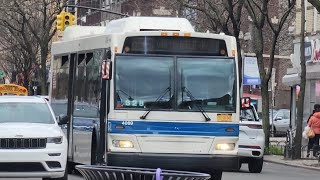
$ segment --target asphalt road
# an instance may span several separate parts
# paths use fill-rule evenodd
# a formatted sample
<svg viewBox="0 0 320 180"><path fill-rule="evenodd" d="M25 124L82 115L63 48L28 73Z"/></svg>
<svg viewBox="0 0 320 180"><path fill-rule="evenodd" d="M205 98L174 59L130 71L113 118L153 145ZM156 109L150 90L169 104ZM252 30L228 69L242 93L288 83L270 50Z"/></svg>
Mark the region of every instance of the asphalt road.
<svg viewBox="0 0 320 180"><path fill-rule="evenodd" d="M223 173L223 180L301 180L308 179L312 180L319 179L320 177L320 171L310 170L299 168L292 167L265 162L263 171L259 174L253 174L248 172L248 167L244 164L240 172L227 172ZM85 180L79 175L69 175L69 180ZM36 178L28 179L22 178L24 179L9 179L12 180L40 180L42 179ZM1 180L8 179L6 178L0 178Z"/></svg>

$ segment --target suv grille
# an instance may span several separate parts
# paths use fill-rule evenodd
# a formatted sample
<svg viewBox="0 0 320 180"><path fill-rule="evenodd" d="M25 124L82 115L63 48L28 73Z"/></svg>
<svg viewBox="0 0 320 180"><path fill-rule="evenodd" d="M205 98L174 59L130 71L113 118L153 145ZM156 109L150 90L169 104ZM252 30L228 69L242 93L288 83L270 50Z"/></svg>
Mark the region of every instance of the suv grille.
<svg viewBox="0 0 320 180"><path fill-rule="evenodd" d="M5 163L1 162L0 165L0 172L42 172L46 171L46 170L41 163L33 162L16 162L8 163L10 162Z"/></svg>
<svg viewBox="0 0 320 180"><path fill-rule="evenodd" d="M46 148L46 138L1 138L0 141L0 148L3 149L39 149Z"/></svg>

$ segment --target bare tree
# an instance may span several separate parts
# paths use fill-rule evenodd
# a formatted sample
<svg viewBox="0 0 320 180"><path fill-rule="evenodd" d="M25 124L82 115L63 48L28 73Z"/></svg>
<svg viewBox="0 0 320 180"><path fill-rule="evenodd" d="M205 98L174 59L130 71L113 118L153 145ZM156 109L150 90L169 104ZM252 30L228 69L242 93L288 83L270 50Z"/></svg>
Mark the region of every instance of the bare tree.
<svg viewBox="0 0 320 180"><path fill-rule="evenodd" d="M7 64L16 68L17 72L22 74L23 84L27 89L29 86L29 74L31 70L32 66L31 65L37 61L38 46L32 34L27 27L27 19L20 14L13 11L12 7L9 6L5 7L0 7L7 10L3 11L0 11L0 33L4 35L0 37L0 48L2 52L1 60L2 58L3 64Z"/></svg>
<svg viewBox="0 0 320 180"><path fill-rule="evenodd" d="M300 63L301 67L300 82L300 92L298 97L297 108L297 126L294 140L293 153L293 159L300 159L301 157L301 151L302 131L303 114L304 104L305 93L306 79L306 69L305 52L305 48L304 44L305 40L304 41L305 35L305 8L305 4L304 0L302 0L301 3L301 23L300 44Z"/></svg>
<svg viewBox="0 0 320 180"><path fill-rule="evenodd" d="M245 6L252 20L254 27L254 34L253 34L255 41L253 41L254 45L254 50L258 61L258 65L261 81L261 92L263 101L262 102L262 115L264 127L265 137L265 143L266 147L269 147L270 126L269 121L269 98L268 85L272 74L272 70L274 66L274 62L277 43L279 36L284 24L295 5L295 0L288 0L287 6L280 15L278 22L273 22L271 18L270 8L275 8L272 3L272 1L266 0L262 1L258 0L247 0ZM270 54L269 62L265 66L265 62L263 56L265 49L265 45L269 46L264 43L264 36L263 32L264 28L270 28L272 33L272 37L271 44L269 44ZM267 27L264 26L267 25Z"/></svg>
<svg viewBox="0 0 320 180"><path fill-rule="evenodd" d="M28 2L33 3L31 10L25 7L19 5L19 0L14 0L14 4L17 8L18 12L22 14L23 16L30 17L30 19L27 23L29 29L34 36L38 43L40 48L40 61L41 69L40 67L41 89L41 94L47 94L47 90L46 86L47 82L46 71L46 64L50 50L50 44L52 37L56 34L56 29L54 25L56 19L56 15L62 11L65 4L67 0L31 0Z"/></svg>
<svg viewBox="0 0 320 180"><path fill-rule="evenodd" d="M194 21L196 24L209 29L215 32L223 32L226 34L235 36L237 42L239 71L242 75L242 67L241 46L239 37L240 33L241 19L243 12L243 7L246 0L222 0L224 1L218 0L176 0L175 2L179 2L181 6L185 8L190 10L195 10L198 12L197 17ZM240 77L240 86L242 83L241 74Z"/></svg>
<svg viewBox="0 0 320 180"><path fill-rule="evenodd" d="M17 37L20 36L24 37L24 31L30 32L32 37L35 41L32 42L26 38L22 40L19 44L26 44L28 48L34 46L39 46L39 50L35 56L38 57L40 66L41 92L43 94L47 94L46 83L47 79L46 74L46 65L48 57L50 50L50 43L52 38L56 32L54 25L56 19L56 15L62 11L65 4L66 0L13 0L9 2L6 8L6 12L2 12L7 14L6 19L2 19L6 26L14 28L16 22L12 20L17 16L24 21L23 25L24 30L12 35ZM28 52L32 51L26 50Z"/></svg>

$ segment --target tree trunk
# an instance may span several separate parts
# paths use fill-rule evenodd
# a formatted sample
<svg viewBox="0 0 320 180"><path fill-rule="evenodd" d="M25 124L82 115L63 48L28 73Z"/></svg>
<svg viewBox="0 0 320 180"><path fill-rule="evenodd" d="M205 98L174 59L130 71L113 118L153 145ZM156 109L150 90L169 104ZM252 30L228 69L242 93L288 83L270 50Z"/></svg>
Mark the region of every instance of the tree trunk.
<svg viewBox="0 0 320 180"><path fill-rule="evenodd" d="M269 147L270 128L269 111L269 98L268 85L268 81L262 80L261 85L262 104L262 112L263 126L265 137L265 148L268 149Z"/></svg>
<svg viewBox="0 0 320 180"><path fill-rule="evenodd" d="M300 46L300 63L301 67L300 82L300 92L298 97L297 108L298 109L297 116L297 126L294 141L293 159L300 159L301 157L301 150L302 130L303 115L304 105L305 88L306 82L306 71L305 50L304 42L305 22L305 5L304 1L301 1L301 25Z"/></svg>
<svg viewBox="0 0 320 180"><path fill-rule="evenodd" d="M24 77L23 86L28 89L29 85L28 72L29 71L24 71L23 73Z"/></svg>
<svg viewBox="0 0 320 180"><path fill-rule="evenodd" d="M48 49L46 45L45 47L41 47L41 64L40 73L41 89L41 94L43 95L47 95L47 84L46 65L48 53Z"/></svg>
<svg viewBox="0 0 320 180"><path fill-rule="evenodd" d="M253 42L254 48L255 54L256 54L259 71L261 81L261 85L262 105L262 111L263 127L265 135L265 146L267 150L269 147L270 125L269 114L269 100L268 83L268 79L263 77L265 77L266 76L264 64L263 51L264 47L263 36L262 28L259 29L258 30L256 26L253 30L253 38L256 40Z"/></svg>

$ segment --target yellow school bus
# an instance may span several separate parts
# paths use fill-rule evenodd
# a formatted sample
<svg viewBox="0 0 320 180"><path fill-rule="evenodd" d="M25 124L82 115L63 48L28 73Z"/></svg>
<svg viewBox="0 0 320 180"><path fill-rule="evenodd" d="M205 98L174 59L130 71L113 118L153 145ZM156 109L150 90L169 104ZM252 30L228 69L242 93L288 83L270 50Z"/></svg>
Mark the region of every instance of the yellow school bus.
<svg viewBox="0 0 320 180"><path fill-rule="evenodd" d="M28 96L28 92L26 88L25 87L14 84L0 84L0 96L9 95L26 96Z"/></svg>

